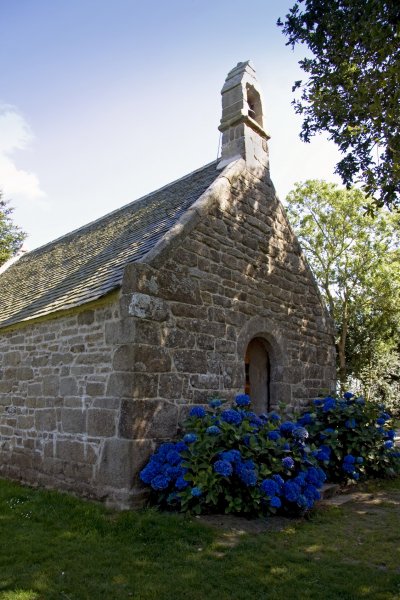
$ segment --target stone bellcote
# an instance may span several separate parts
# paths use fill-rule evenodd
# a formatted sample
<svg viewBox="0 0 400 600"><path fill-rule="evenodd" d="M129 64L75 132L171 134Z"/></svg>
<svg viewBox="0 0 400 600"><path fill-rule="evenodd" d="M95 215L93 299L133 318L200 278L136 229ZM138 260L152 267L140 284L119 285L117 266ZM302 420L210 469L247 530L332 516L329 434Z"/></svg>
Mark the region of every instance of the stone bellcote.
<svg viewBox="0 0 400 600"><path fill-rule="evenodd" d="M218 168L222 168L234 160L242 157L250 168L264 169L269 167L267 141L269 137L264 129L263 120L263 108L260 88L255 75L255 71L250 61L238 63L228 74L221 92L222 98L222 116L219 129L222 133L222 140L221 157Z"/></svg>

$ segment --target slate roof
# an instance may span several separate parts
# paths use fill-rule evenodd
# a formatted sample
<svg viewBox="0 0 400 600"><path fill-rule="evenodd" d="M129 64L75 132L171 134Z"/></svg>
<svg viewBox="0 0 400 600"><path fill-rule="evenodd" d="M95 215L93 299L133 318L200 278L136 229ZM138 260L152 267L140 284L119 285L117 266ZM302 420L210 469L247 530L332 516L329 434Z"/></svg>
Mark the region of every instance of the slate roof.
<svg viewBox="0 0 400 600"><path fill-rule="evenodd" d="M0 275L0 327L43 316L53 312L70 308L98 299L121 285L124 267L128 263L140 260L167 233L180 217L207 189L220 173L216 168L217 162L213 162L166 186L50 243L24 255Z"/></svg>

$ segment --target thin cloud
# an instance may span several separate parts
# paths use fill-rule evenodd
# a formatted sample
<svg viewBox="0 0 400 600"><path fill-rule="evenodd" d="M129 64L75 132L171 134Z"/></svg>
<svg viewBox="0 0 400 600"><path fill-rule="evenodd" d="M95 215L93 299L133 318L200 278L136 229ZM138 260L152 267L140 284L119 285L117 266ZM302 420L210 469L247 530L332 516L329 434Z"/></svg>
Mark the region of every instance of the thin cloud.
<svg viewBox="0 0 400 600"><path fill-rule="evenodd" d="M6 198L32 201L43 198L46 195L40 186L39 179L35 173L18 168L15 160L12 156L15 151L20 151L28 148L34 139L33 133L29 125L23 117L12 107L5 105L0 106L0 187Z"/></svg>

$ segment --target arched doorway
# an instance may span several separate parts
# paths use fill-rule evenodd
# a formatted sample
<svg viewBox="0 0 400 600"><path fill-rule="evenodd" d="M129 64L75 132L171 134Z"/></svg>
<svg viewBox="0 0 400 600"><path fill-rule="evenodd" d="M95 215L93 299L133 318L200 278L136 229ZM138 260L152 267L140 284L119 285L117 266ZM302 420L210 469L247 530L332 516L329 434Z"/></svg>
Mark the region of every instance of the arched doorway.
<svg viewBox="0 0 400 600"><path fill-rule="evenodd" d="M263 338L255 337L249 343L246 350L245 359L245 393L250 395L254 412L259 413L265 412L271 410L271 365L267 342Z"/></svg>

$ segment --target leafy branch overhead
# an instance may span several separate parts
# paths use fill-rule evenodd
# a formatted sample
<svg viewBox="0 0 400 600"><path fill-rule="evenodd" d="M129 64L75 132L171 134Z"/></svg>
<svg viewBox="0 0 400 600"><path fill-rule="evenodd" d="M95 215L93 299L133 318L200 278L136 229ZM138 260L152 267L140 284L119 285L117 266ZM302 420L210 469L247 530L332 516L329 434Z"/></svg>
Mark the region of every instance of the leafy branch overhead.
<svg viewBox="0 0 400 600"><path fill-rule="evenodd" d="M17 253L26 237L26 234L18 226L13 223L11 216L13 210L6 201L2 200L2 196L0 191L0 266Z"/></svg>
<svg viewBox="0 0 400 600"><path fill-rule="evenodd" d="M277 21L288 40L287 45L305 44L312 53L312 57L305 57L299 63L309 79L296 81L292 89L300 94L293 102L296 112L304 117L300 138L307 143L315 133L324 132L337 144L344 157L336 166L336 171L347 186L360 182L365 193L375 199L375 205L400 206L400 3L396 0L299 0L290 10L283 21Z"/></svg>

